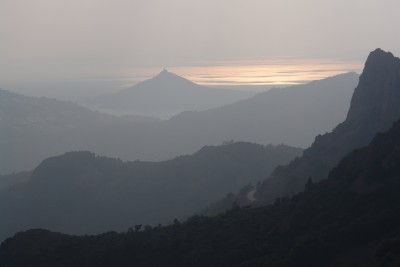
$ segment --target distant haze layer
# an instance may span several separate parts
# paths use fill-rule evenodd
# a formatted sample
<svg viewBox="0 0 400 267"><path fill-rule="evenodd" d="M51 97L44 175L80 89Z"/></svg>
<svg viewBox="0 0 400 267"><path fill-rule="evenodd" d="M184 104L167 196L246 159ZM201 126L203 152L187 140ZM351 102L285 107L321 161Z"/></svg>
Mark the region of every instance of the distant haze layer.
<svg viewBox="0 0 400 267"><path fill-rule="evenodd" d="M400 25L400 17L398 13L400 2L396 0L359 0L349 1L343 0L329 1L311 0L293 1L251 0L206 0L198 1L176 0L88 0L82 1L60 0L41 0L29 1L1 0L0 11L0 82L22 81L26 82L31 78L41 81L54 80L75 81L89 77L97 78L120 75L120 70L131 70L135 68L157 67L157 73L164 67L177 74L196 81L171 68L175 66L194 66L196 62L224 61L250 59L262 60L272 58L313 58L324 59L328 58L363 61L365 55L373 49L380 47L400 55L400 35L395 33L396 25Z"/></svg>
<svg viewBox="0 0 400 267"><path fill-rule="evenodd" d="M83 76L79 78L75 77L69 80L49 76L45 78L38 76L25 78L21 80L6 79L0 80L0 88L32 96L43 96L75 101L80 101L86 98L119 91L153 77L165 67L170 71L188 79L198 84L210 87L222 87L240 90L250 90L263 91L275 87L284 87L289 85L302 84L315 80L319 80L347 72L361 72L364 63L355 60L288 58L271 58L260 60L234 60L199 62L195 62L191 65L184 65L141 67L109 70L109 73Z"/></svg>

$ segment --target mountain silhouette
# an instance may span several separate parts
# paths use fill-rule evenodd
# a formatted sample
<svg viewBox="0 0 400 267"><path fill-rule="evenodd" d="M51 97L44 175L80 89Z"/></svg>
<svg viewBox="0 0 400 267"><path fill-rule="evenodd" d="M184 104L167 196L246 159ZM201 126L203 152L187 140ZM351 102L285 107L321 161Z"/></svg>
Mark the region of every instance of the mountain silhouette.
<svg viewBox="0 0 400 267"><path fill-rule="evenodd" d="M149 123L158 122L158 120L151 118L139 116L134 116L118 117L90 110L86 108L71 102L61 101L55 99L32 97L6 91L0 89L0 152L0 174L29 170L33 168L41 162L45 158L69 151L74 150L84 150L90 148L92 145L98 148L102 146L101 137L106 135L110 136L109 131L113 132L122 127L133 124L138 125Z"/></svg>
<svg viewBox="0 0 400 267"><path fill-rule="evenodd" d="M156 76L150 79L118 92L96 97L87 101L88 106L110 111L124 111L130 113L152 115L165 117L169 117L188 110L203 110L220 106L238 101L253 96L255 92L248 92L224 89L210 88L196 84L184 78L170 72L165 69Z"/></svg>
<svg viewBox="0 0 400 267"><path fill-rule="evenodd" d="M388 127L393 121L397 120L400 113L400 59L395 57L390 52L386 52L380 49L376 49L375 51L371 52L365 65L365 67L358 86L355 90L347 117L347 121L357 120L361 116L365 116L365 114L374 114L374 116L379 118L379 125L375 126L379 129Z"/></svg>
<svg viewBox="0 0 400 267"><path fill-rule="evenodd" d="M395 57L389 52L385 52L380 49L375 49L368 57L358 85L355 90L352 98L350 108L346 120L329 133L317 136L311 147L305 150L303 156L295 160L286 166L277 168L272 174L270 178L266 179L257 190L256 197L260 200L270 202L281 196L294 194L302 190L309 177L316 181L325 178L332 167L336 165L342 157L354 149L362 147L369 143L375 134L387 130L394 121L400 118L400 59Z"/></svg>
<svg viewBox="0 0 400 267"><path fill-rule="evenodd" d="M352 94L358 80L358 74L348 73L302 85L278 89L258 94L254 97L221 107L199 112L185 112L165 121L145 117L131 116L118 117L93 111L73 103L44 98L29 97L0 90L0 150L8 153L0 153L0 174L34 169L43 159L70 151L91 151L97 154L129 160L138 160L157 161L170 159L180 155L193 153L206 145L219 145L228 140L243 141L264 144L286 144L298 147L308 147L317 134L329 131L345 118ZM168 77L174 74L165 73Z"/></svg>
<svg viewBox="0 0 400 267"><path fill-rule="evenodd" d="M90 266L186 266L279 266L283 267L306 266L314 267L323 266L360 266L375 267L396 266L400 265L400 217L397 213L400 209L400 164L400 121L397 121L388 131L377 135L368 146L354 151L345 156L330 173L328 178L315 184L309 179L304 191L292 197L278 198L274 204L255 208L236 208L214 217L194 216L183 222L176 220L169 226L143 227L138 225L124 233L110 232L95 236L71 236L40 229L17 233L14 237L3 242L0 247L0 265L5 267Z"/></svg>
<svg viewBox="0 0 400 267"><path fill-rule="evenodd" d="M235 192L249 183L255 183L270 173L278 165L286 164L294 158L301 155L303 150L282 145L276 146L263 146L250 143L240 142L216 146L208 146L193 154L161 162L124 162L117 159L98 157L89 152L71 152L45 160L27 176L13 175L18 182L13 186L9 186L0 191L0 214L8 214L0 220L0 240L18 231L35 227L47 228L70 233L98 233L109 230L124 231L134 223L152 224L163 223L191 215L210 203L231 192Z"/></svg>
<svg viewBox="0 0 400 267"><path fill-rule="evenodd" d="M264 144L278 144L283 143L296 146L307 147L311 144L316 135L330 131L345 118L350 104L351 96L358 81L358 75L354 73L346 73L301 85L292 86L285 88L276 88L258 94L254 97L221 107L200 112L184 112L170 119L168 126L174 129L176 136L184 133L197 141L203 140L208 144L219 144L226 140L238 140L249 141Z"/></svg>

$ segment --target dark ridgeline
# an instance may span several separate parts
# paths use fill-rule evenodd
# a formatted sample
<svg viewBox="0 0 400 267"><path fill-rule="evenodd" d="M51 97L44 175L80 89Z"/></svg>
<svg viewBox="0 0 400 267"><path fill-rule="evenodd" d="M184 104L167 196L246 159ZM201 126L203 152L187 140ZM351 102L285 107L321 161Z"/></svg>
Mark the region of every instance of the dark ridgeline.
<svg viewBox="0 0 400 267"><path fill-rule="evenodd" d="M2 243L0 247L0 267L93 266L171 266L176 267L231 266L275 266L284 267L307 266L358 266L369 267L400 266L400 164L400 120L387 132L377 135L368 146L354 151L346 156L330 173L328 178L318 183L307 182L305 191L292 197L280 198L272 205L255 208L236 208L215 217L194 216L182 223L176 220L173 225L165 227L146 227L140 232L140 226L125 233L111 232L95 236L72 236L41 230L32 230L19 233Z"/></svg>
<svg viewBox="0 0 400 267"><path fill-rule="evenodd" d="M228 140L245 141L263 144L285 144L301 147L309 146L316 134L330 130L345 118L353 90L358 80L358 74L348 73L307 84L267 91L249 99L222 107L200 112L185 112L166 121L135 116L117 117L92 111L72 103L45 98L29 97L0 90L0 151L8 151L0 154L0 174L34 169L43 159L70 151L90 151L100 155L121 158L125 160L139 160L156 161L170 159L180 155L193 153L206 145L218 145ZM192 83L184 79L183 83ZM168 78L174 74L167 73Z"/></svg>
<svg viewBox="0 0 400 267"><path fill-rule="evenodd" d="M317 136L311 147L305 150L303 156L295 160L286 166L276 168L270 178L266 179L257 190L256 198L261 201L272 202L278 197L289 195L302 191L309 177L316 181L326 178L331 168L335 166L344 155L357 148L367 145L376 133L387 130L395 120L400 119L400 59L395 57L391 53L377 49L371 52L365 64L364 70L360 77L359 83L354 92L349 111L346 120L340 124L330 133Z"/></svg>
<svg viewBox="0 0 400 267"><path fill-rule="evenodd" d="M302 150L283 145L275 146L264 146L243 142L239 142L216 146L208 146L193 154L162 162L124 162L113 158L97 157L91 152L72 152L45 160L27 178L24 174L25 183L18 179L19 184L3 189L0 193L0 214L3 214L0 224L0 240L10 237L18 231L34 228L43 228L75 234L93 234L111 230L122 231L136 224L153 224L172 222L174 218L181 218L191 215L230 192L235 192L249 183L255 183L270 173L278 165L288 164L293 158L302 155Z"/></svg>

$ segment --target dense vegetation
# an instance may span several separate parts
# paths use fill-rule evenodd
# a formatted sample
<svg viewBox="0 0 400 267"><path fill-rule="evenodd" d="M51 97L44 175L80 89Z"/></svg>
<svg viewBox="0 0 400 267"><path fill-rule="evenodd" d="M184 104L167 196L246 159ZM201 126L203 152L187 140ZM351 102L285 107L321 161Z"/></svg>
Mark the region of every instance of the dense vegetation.
<svg viewBox="0 0 400 267"><path fill-rule="evenodd" d="M14 237L5 241L0 248L0 265L6 267L60 266L189 266L322 266L398 266L400 262L399 254L400 236L400 167L400 120L386 134L378 134L369 146L351 153L343 159L337 167L332 170L328 179L313 184L310 178L303 192L293 197L277 199L273 205L254 208L236 208L215 217L194 216L182 223L175 219L173 226L143 227L139 225L125 233L111 232L96 236L71 236L40 230L33 230L19 233Z"/></svg>

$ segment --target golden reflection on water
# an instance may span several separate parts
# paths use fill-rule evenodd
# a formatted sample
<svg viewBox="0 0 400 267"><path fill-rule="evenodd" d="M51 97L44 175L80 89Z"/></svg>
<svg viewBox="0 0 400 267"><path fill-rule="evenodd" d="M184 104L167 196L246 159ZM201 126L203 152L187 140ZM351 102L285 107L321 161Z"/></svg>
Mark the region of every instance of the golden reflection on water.
<svg viewBox="0 0 400 267"><path fill-rule="evenodd" d="M313 80L318 80L342 73L354 71L360 73L363 67L362 62L321 59L297 59L278 59L260 60L238 61L228 61L210 62L194 66L172 67L166 68L171 72L184 77L196 83L208 86L259 85L285 85L306 83ZM135 71L143 78L151 78L162 70L158 68L148 68Z"/></svg>

